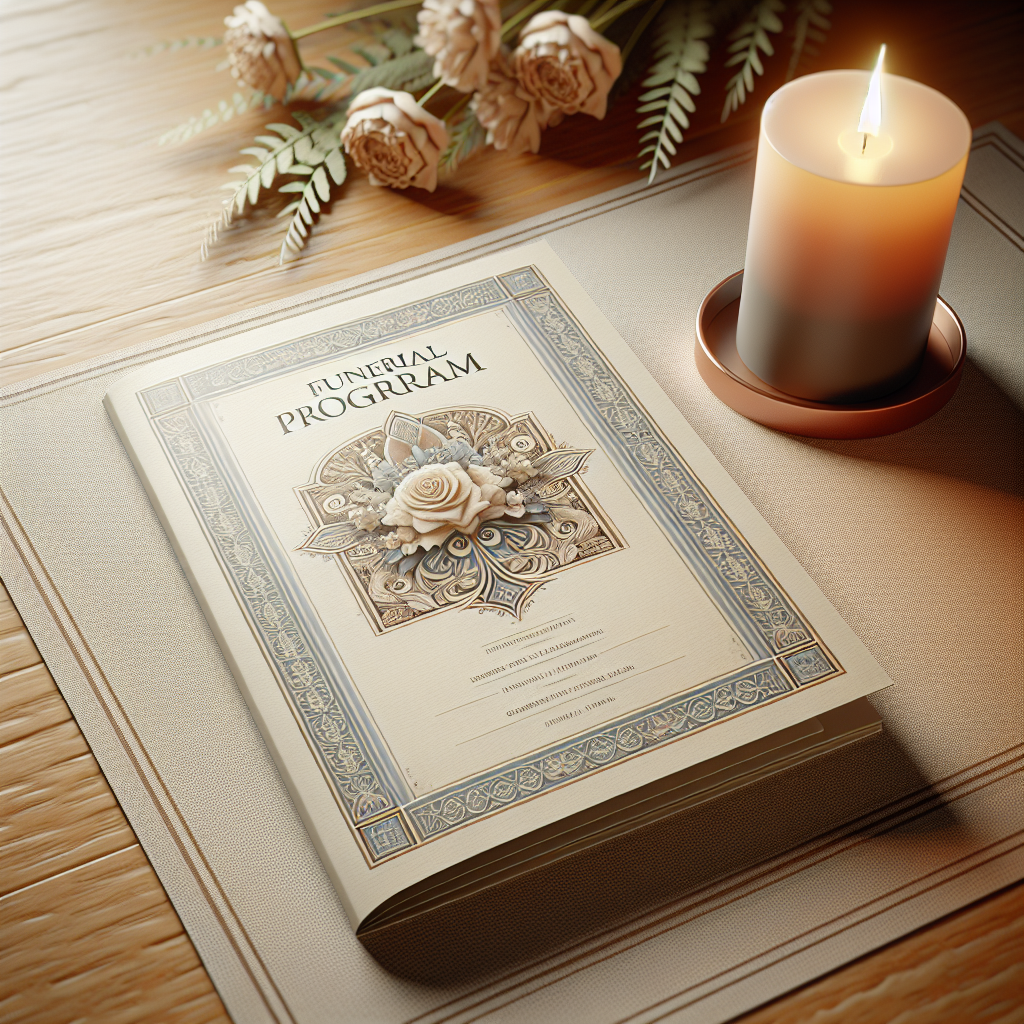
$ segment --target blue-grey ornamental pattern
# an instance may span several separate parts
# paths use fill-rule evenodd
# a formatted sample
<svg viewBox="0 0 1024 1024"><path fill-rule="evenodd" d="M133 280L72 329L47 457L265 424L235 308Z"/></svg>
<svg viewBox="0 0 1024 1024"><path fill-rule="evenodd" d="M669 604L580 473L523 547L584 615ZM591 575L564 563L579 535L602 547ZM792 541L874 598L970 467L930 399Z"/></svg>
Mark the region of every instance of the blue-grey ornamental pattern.
<svg viewBox="0 0 1024 1024"><path fill-rule="evenodd" d="M194 399L207 398L272 376L279 372L289 372L307 363L319 361L329 356L366 345L398 338L505 302L508 298L495 279L491 278L459 288L453 291L241 357L186 375L183 379Z"/></svg>
<svg viewBox="0 0 1024 1024"><path fill-rule="evenodd" d="M813 639L810 630L791 602L765 571L733 525L710 498L696 476L554 294L547 289L518 301L586 394L599 418L609 427L619 442L620 451L628 452L634 466L660 496L667 500L714 574L723 582L774 653L802 645Z"/></svg>
<svg viewBox="0 0 1024 1024"><path fill-rule="evenodd" d="M157 429L200 515L269 658L283 682L297 712L352 821L359 824L395 805L350 724L347 714L327 682L271 570L250 533L206 443L194 423L190 409L166 415L156 421Z"/></svg>
<svg viewBox="0 0 1024 1024"><path fill-rule="evenodd" d="M774 663L745 670L725 680L710 683L683 697L676 697L617 722L476 779L406 806L406 811L424 837L436 835L593 772L715 722L774 699L795 688Z"/></svg>

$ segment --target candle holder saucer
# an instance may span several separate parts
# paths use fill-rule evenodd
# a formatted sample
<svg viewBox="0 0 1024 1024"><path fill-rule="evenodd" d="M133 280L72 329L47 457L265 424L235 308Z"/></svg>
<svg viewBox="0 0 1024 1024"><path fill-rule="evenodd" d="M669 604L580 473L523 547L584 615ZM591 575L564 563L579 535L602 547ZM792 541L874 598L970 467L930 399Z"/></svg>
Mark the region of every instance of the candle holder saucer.
<svg viewBox="0 0 1024 1024"><path fill-rule="evenodd" d="M719 399L747 418L785 432L817 438L852 439L881 436L909 428L933 415L950 399L958 386L966 358L966 333L960 318L944 300L938 298L924 356L916 377L898 390L873 401L855 404L828 404L801 399L776 389L753 374L740 359L736 347L736 328L743 275L741 270L718 284L705 298L697 315L695 360L702 379Z"/></svg>

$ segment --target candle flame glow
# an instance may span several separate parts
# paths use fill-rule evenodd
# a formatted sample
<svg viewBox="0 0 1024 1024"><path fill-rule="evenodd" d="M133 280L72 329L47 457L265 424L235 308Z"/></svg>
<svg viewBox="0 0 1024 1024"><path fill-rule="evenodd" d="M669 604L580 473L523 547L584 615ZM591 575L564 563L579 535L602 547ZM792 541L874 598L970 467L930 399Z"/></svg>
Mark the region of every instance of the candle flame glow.
<svg viewBox="0 0 1024 1024"><path fill-rule="evenodd" d="M881 48L876 66L871 76L867 96L860 116L860 120L857 131L875 136L879 134L882 116L881 103L881 75L886 47L884 43Z"/></svg>

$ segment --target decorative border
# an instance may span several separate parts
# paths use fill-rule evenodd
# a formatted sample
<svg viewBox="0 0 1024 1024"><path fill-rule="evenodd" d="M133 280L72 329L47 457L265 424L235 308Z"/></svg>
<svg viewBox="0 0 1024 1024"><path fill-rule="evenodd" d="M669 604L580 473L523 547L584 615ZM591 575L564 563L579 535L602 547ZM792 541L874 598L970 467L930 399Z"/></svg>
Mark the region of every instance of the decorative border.
<svg viewBox="0 0 1024 1024"><path fill-rule="evenodd" d="M351 821L357 824L396 807L402 801L381 778L381 774L366 752L370 746L354 727L353 709L344 702L344 690L330 684L254 533L248 528L214 457L205 442L192 409L187 408L153 420L156 430L211 538L268 661L275 670L293 708Z"/></svg>
<svg viewBox="0 0 1024 1024"><path fill-rule="evenodd" d="M661 508L662 524L705 584L725 606L733 606L759 633L752 646L768 656L806 644L813 639L810 626L769 574L740 533L713 500L694 473L552 290L543 290L514 303L533 336L544 341L534 347L540 356L553 352L558 358L545 360L566 393L577 395L574 409L583 414L588 426L612 448L629 453L630 484L641 493L650 509Z"/></svg>
<svg viewBox="0 0 1024 1024"><path fill-rule="evenodd" d="M290 372L299 366L318 361L357 347L389 341L497 306L507 301L505 293L493 277L403 307L206 368L185 376L182 381L195 400L225 393L241 386L264 381L280 373Z"/></svg>
<svg viewBox="0 0 1024 1024"><path fill-rule="evenodd" d="M206 368L138 394L222 563L285 695L371 866L449 831L629 757L845 671L823 649L813 630L643 407L535 267L525 267L371 317ZM317 634L314 614L285 560L275 557L274 541L208 409L208 399L246 388L357 347L373 346L498 308L506 314L644 502L756 659L739 671L513 762L423 797L414 798L340 662L329 664L329 641ZM187 404L164 416L152 411L177 398L177 387Z"/></svg>
<svg viewBox="0 0 1024 1024"><path fill-rule="evenodd" d="M747 668L681 696L673 697L655 706L576 738L476 778L469 783L453 786L407 805L405 809L423 837L434 836L605 767L769 701L797 688L772 662L754 669Z"/></svg>

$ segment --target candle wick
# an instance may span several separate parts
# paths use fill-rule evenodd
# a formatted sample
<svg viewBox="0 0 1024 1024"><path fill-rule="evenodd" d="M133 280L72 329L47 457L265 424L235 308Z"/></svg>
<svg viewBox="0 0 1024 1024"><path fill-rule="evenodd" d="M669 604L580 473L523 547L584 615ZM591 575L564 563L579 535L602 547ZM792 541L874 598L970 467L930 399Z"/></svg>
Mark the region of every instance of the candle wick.
<svg viewBox="0 0 1024 1024"><path fill-rule="evenodd" d="M862 157L866 151L867 139L867 135L866 131L863 135L862 152Z"/></svg>

